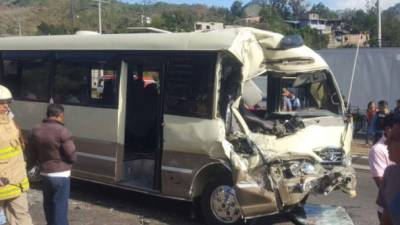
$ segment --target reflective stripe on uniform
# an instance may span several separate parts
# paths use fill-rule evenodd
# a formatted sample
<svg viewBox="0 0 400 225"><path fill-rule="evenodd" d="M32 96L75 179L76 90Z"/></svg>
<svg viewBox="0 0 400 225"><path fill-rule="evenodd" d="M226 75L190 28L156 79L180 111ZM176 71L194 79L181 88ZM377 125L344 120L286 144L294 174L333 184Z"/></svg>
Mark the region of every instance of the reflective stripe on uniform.
<svg viewBox="0 0 400 225"><path fill-rule="evenodd" d="M24 192L26 192L29 188L29 182L28 178L24 178L19 184L9 184L5 186L0 188L0 200L2 200L14 198L19 196Z"/></svg>
<svg viewBox="0 0 400 225"><path fill-rule="evenodd" d="M0 160L3 160L11 158L16 156L22 153L22 150L20 146L16 147L9 147L1 149L0 150Z"/></svg>

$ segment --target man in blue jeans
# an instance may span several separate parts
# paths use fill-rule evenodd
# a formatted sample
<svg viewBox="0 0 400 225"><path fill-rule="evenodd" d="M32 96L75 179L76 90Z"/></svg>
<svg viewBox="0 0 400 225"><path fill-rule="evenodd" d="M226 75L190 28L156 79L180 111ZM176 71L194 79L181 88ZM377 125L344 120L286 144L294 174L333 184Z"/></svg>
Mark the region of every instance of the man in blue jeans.
<svg viewBox="0 0 400 225"><path fill-rule="evenodd" d="M39 162L40 170L43 180L43 194L44 200L43 204L46 220L48 225L68 225L68 202L70 191L70 182L71 166L76 160L76 152L71 133L65 127L63 123L64 119L64 107L58 104L50 104L47 109L47 118L40 124L33 128L29 141L32 162Z"/></svg>

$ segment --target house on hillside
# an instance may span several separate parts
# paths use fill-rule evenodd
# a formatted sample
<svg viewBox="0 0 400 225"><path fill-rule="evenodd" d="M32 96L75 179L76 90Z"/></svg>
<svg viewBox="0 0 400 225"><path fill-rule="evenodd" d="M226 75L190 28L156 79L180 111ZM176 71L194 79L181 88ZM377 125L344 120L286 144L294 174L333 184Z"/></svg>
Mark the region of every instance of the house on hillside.
<svg viewBox="0 0 400 225"><path fill-rule="evenodd" d="M360 47L369 47L370 35L369 33L362 33L352 34L347 31L343 30L336 30L330 37L328 48L350 47L352 47L358 46L358 43L360 43Z"/></svg>
<svg viewBox="0 0 400 225"><path fill-rule="evenodd" d="M237 19L234 23L236 24L245 25L253 24L257 24L261 22L261 17L259 16L255 16L253 17L248 17L242 18L238 20Z"/></svg>
<svg viewBox="0 0 400 225"><path fill-rule="evenodd" d="M338 21L334 20L329 20L321 18L318 14L314 13L310 13L307 15L308 16L298 20L286 20L285 22L290 25L295 29L299 29L307 27L317 30L320 34L326 34L328 35L332 33L332 28L337 26Z"/></svg>
<svg viewBox="0 0 400 225"><path fill-rule="evenodd" d="M329 35L329 41L328 48L336 48L350 46L357 46L360 40L360 47L369 47L369 43L370 37L368 33L351 34L351 33L343 29L344 25L342 21L338 19L334 19L330 20L322 18L316 13L309 13L306 17L299 20L285 21L287 24L291 25L294 29L299 29L307 27L317 30L321 35Z"/></svg>
<svg viewBox="0 0 400 225"><path fill-rule="evenodd" d="M299 24L300 28L309 27L316 30L322 34L330 34L332 30L330 24L329 24L327 19L320 18L320 16L316 13L309 13L306 18L303 18L298 21L300 22Z"/></svg>
<svg viewBox="0 0 400 225"><path fill-rule="evenodd" d="M224 29L224 24L219 22L196 22L194 26L195 26L195 31L206 31L215 30Z"/></svg>

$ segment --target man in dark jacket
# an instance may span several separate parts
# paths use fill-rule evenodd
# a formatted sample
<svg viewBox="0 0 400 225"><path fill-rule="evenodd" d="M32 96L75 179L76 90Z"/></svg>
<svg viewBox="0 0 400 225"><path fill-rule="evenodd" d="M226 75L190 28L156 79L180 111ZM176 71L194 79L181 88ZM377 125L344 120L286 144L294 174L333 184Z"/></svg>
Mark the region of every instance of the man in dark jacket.
<svg viewBox="0 0 400 225"><path fill-rule="evenodd" d="M63 106L56 104L50 104L47 109L47 118L40 124L33 128L29 142L32 160L38 162L40 166L40 173L43 179L43 195L44 199L43 203L47 225L68 225L68 202L70 190L70 182L71 166L76 160L76 155L75 146L72 139L71 133L65 128L63 123L64 119L64 110Z"/></svg>

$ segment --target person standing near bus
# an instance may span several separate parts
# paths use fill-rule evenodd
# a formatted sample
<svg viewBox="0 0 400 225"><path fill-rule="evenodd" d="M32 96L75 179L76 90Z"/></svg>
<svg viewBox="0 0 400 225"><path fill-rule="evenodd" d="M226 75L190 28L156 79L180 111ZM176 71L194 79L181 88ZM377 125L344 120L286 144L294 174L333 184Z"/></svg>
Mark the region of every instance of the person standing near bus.
<svg viewBox="0 0 400 225"><path fill-rule="evenodd" d="M393 111L396 120L400 120L400 100L399 98L396 102L396 106Z"/></svg>
<svg viewBox="0 0 400 225"><path fill-rule="evenodd" d="M375 144L379 141L383 134L384 133L383 122L384 119L390 112L387 101L383 100L382 100L378 102L378 111L375 115L373 119L373 123L374 137L374 144Z"/></svg>
<svg viewBox="0 0 400 225"><path fill-rule="evenodd" d="M40 172L43 182L43 205L47 224L52 225L68 225L68 201L70 193L70 177L72 164L77 160L75 146L70 131L64 125L64 109L62 105L56 104L49 104L47 108L47 118L40 124L35 126L29 139L30 150L32 162L38 162L40 166Z"/></svg>
<svg viewBox="0 0 400 225"><path fill-rule="evenodd" d="M367 121L367 127L366 138L365 140L367 145L369 145L369 141L371 135L372 136L374 135L373 126L373 120L377 112L377 110L376 103L373 101L371 101L368 103L366 115Z"/></svg>
<svg viewBox="0 0 400 225"><path fill-rule="evenodd" d="M388 146L389 155L389 159L394 162L394 165L389 165L385 170L382 185L380 189L380 193L377 200L377 203L383 206L383 214L382 218L381 225L396 225L400 224L400 164L400 124L397 123L393 127L389 137L386 142Z"/></svg>
<svg viewBox="0 0 400 225"><path fill-rule="evenodd" d="M391 130L395 122L393 114L390 114L385 117L383 121L384 133L380 140L374 145L372 147L369 152L369 163L372 177L376 184L379 190L382 187L383 181L384 172L386 168L394 163L389 159L389 155L386 143L387 138L390 136ZM383 210L382 205L378 205L378 217L381 222Z"/></svg>
<svg viewBox="0 0 400 225"><path fill-rule="evenodd" d="M12 93L4 86L0 85L0 207L3 207L7 221L9 225L32 225L32 220L29 211L27 196L26 192L29 190L29 182L27 177L26 166L23 150L24 145L21 133L13 119L9 106L12 100Z"/></svg>

